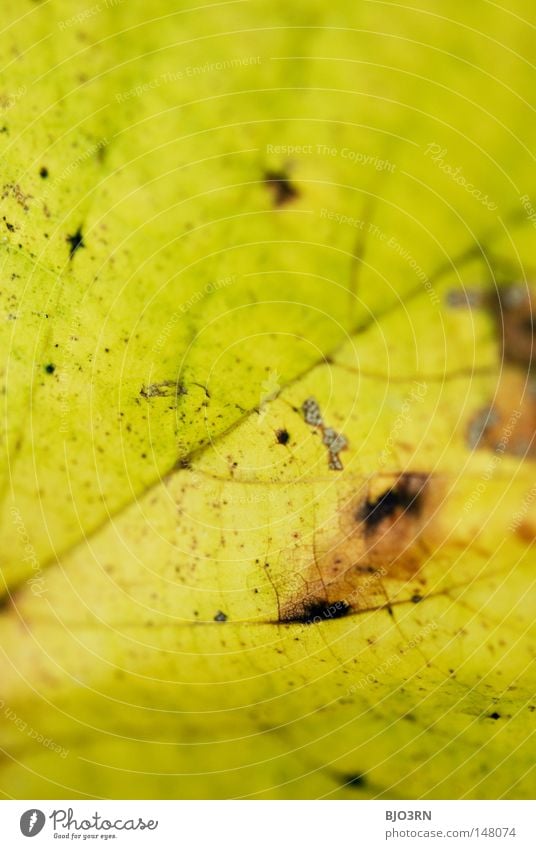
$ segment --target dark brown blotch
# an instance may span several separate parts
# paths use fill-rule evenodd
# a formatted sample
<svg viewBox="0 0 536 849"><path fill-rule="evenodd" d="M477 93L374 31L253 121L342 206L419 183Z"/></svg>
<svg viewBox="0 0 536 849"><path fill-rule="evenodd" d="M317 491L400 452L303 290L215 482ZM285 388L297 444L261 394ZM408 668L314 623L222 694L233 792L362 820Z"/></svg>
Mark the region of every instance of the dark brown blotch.
<svg viewBox="0 0 536 849"><path fill-rule="evenodd" d="M392 521L404 513L414 517L419 517L422 511L424 490L428 477L421 474L409 473L401 475L395 485L387 489L378 497L373 500L367 499L359 509L356 517L358 521L364 523L366 534L374 532L387 521Z"/></svg>
<svg viewBox="0 0 536 849"><path fill-rule="evenodd" d="M315 624L325 621L342 618L350 612L350 605L344 600L339 600L331 603L323 599L317 598L312 599L304 599L288 606L278 620L282 623L299 623L308 625Z"/></svg>
<svg viewBox="0 0 536 849"><path fill-rule="evenodd" d="M421 572L437 542L438 523L433 518L444 498L444 485L439 478L420 472L376 475L359 487L358 491L344 499L329 528L315 540L314 555L308 565L300 567L300 584L291 583L286 591L284 582L278 588L279 621L307 624L373 610L385 610L392 616L391 598L416 604L425 596L426 577Z"/></svg>
<svg viewBox="0 0 536 849"><path fill-rule="evenodd" d="M505 454L520 457L534 458L536 454L536 383L534 378L527 380L526 371L510 363L502 368L492 403L474 413L469 422L466 434L467 444L470 450L487 450L499 455Z"/></svg>
<svg viewBox="0 0 536 849"><path fill-rule="evenodd" d="M269 170L265 172L264 180L266 184L272 192L274 200L274 206L280 207L290 202L299 196L299 191L291 182L288 173L283 170Z"/></svg>
<svg viewBox="0 0 536 849"><path fill-rule="evenodd" d="M72 260L76 252L80 249L85 247L85 243L84 241L81 227L79 226L75 232L75 233L66 237L66 240L69 244L69 256L70 260Z"/></svg>
<svg viewBox="0 0 536 849"><path fill-rule="evenodd" d="M352 774L343 775L341 778L341 784L351 789L360 789L364 788L367 784L367 780L364 774L360 773L350 773Z"/></svg>

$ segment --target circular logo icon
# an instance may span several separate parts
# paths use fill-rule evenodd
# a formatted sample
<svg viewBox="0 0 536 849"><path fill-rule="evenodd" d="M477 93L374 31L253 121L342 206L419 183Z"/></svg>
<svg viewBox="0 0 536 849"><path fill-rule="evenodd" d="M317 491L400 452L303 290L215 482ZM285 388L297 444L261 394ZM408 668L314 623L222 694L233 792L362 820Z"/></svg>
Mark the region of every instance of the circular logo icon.
<svg viewBox="0 0 536 849"><path fill-rule="evenodd" d="M45 824L45 815L41 810L35 809L30 809L23 813L20 819L20 828L23 835L27 837L32 837L40 833Z"/></svg>

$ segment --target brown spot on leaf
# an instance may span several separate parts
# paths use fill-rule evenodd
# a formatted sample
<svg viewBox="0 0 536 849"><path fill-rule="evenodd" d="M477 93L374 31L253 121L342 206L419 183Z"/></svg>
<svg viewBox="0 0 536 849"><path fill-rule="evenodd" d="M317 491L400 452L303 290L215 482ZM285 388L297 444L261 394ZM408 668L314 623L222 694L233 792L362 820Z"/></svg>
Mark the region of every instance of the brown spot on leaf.
<svg viewBox="0 0 536 849"><path fill-rule="evenodd" d="M339 600L335 602L329 603L322 599L304 599L297 602L295 607L289 606L282 617L281 615L280 621L285 623L296 622L304 624L314 624L322 621L341 618L347 615L350 610L350 605L344 600Z"/></svg>
<svg viewBox="0 0 536 849"><path fill-rule="evenodd" d="M366 533L371 533L387 520L391 521L402 512L418 515L422 508L421 496L427 477L423 475L413 474L404 474L395 482L394 486L386 490L376 499L372 501L367 500L360 510L356 518L365 523Z"/></svg>
<svg viewBox="0 0 536 849"><path fill-rule="evenodd" d="M520 284L501 288L493 303L493 312L501 341L504 359L509 362L524 366L531 365L534 354L534 296L530 288Z"/></svg>
<svg viewBox="0 0 536 849"><path fill-rule="evenodd" d="M534 324L535 294L532 288L523 283L500 287L499 291L487 297L486 303L494 318L500 341L503 362L495 395L486 409L477 411L470 422L467 436L469 447L490 450L496 453L532 457L536 456L536 448L534 438L536 430L536 382L532 371L534 352Z"/></svg>
<svg viewBox="0 0 536 849"><path fill-rule="evenodd" d="M66 241L70 244L69 251L69 256L70 260L72 260L76 252L80 249L85 247L81 227L79 226L74 234L66 236Z"/></svg>
<svg viewBox="0 0 536 849"><path fill-rule="evenodd" d="M416 591L414 578L422 586L426 580L418 573L429 556L437 525L431 518L442 498L443 488L439 480L419 471L397 475L377 475L344 501L336 518L336 532L331 524L324 536L315 538L313 561L300 571L300 581L278 593L280 621L309 622L319 615L322 619L339 618L329 614L337 604L340 615L382 608L390 612L392 599L416 603L422 597Z"/></svg>
<svg viewBox="0 0 536 849"><path fill-rule="evenodd" d="M270 170L265 173L264 180L272 192L275 206L280 207L284 205L298 197L299 193L295 186L290 182L289 175L283 170Z"/></svg>
<svg viewBox="0 0 536 849"><path fill-rule="evenodd" d="M527 373L512 364L502 370L498 386L492 404L476 412L469 424L467 435L468 446L473 450L478 449L491 451L498 455L506 454L532 458L536 456L536 382L532 379L527 379Z"/></svg>
<svg viewBox="0 0 536 849"><path fill-rule="evenodd" d="M532 543L536 538L536 519L533 515L522 520L516 530L517 536L524 542Z"/></svg>

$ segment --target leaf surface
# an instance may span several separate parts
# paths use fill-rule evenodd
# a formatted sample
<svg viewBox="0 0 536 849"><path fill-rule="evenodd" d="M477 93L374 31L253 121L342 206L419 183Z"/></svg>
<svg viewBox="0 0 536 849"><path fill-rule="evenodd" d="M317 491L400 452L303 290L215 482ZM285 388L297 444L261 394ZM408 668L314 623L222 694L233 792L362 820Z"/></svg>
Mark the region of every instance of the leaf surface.
<svg viewBox="0 0 536 849"><path fill-rule="evenodd" d="M534 687L533 568L534 395L531 369L533 228L523 197L531 197L533 100L530 7L521 0L505 10L486 2L405 8L393 3L330 4L234 3L177 10L162 0L145 9L121 2L90 15L81 3L8 4L0 48L4 73L2 152L3 465L2 516L4 599L0 622L2 793L13 798L350 797L530 797L532 781L529 740Z"/></svg>

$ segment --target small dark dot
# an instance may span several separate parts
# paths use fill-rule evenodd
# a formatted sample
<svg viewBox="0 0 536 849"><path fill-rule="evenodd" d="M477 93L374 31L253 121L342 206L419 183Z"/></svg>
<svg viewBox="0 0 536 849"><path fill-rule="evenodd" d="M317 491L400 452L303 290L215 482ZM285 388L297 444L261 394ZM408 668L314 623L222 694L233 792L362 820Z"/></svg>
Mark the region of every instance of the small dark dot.
<svg viewBox="0 0 536 849"><path fill-rule="evenodd" d="M279 622L288 624L293 623L298 623L310 625L318 623L323 620L329 620L342 618L349 614L351 610L350 605L344 600L342 600L331 603L323 599L308 599L299 605L296 609L292 609L280 615Z"/></svg>
<svg viewBox="0 0 536 849"><path fill-rule="evenodd" d="M418 603L423 600L423 598L420 594L416 593L411 597L411 601L414 603Z"/></svg>
<svg viewBox="0 0 536 849"><path fill-rule="evenodd" d="M39 173L40 177L44 179L46 179L49 175L48 169L47 168L43 166L40 170Z"/></svg>
<svg viewBox="0 0 536 849"><path fill-rule="evenodd" d="M498 712L494 712L489 715L489 718L496 720L500 719L500 715L501 716Z"/></svg>
<svg viewBox="0 0 536 849"><path fill-rule="evenodd" d="M288 443L290 439L290 433L285 429L281 429L276 432L277 443L284 445Z"/></svg>
<svg viewBox="0 0 536 849"><path fill-rule="evenodd" d="M367 783L364 775L360 773L346 775L342 777L342 784L352 787L363 787Z"/></svg>
<svg viewBox="0 0 536 849"><path fill-rule="evenodd" d="M218 611L216 615L214 617L214 621L219 622L223 622L227 621L227 615L221 611Z"/></svg>
<svg viewBox="0 0 536 849"><path fill-rule="evenodd" d="M288 174L284 171L274 171L270 170L265 173L264 178L267 185L272 189L274 196L274 204L277 208L298 197L299 193L295 186L290 182Z"/></svg>
<svg viewBox="0 0 536 849"><path fill-rule="evenodd" d="M43 368L45 368L45 372L49 374L53 374L55 370L55 365L51 363L49 363Z"/></svg>
<svg viewBox="0 0 536 849"><path fill-rule="evenodd" d="M66 240L70 245L69 251L70 255L70 259L72 259L76 251L81 248L85 247L81 227L78 227L77 231L72 235L67 236Z"/></svg>

